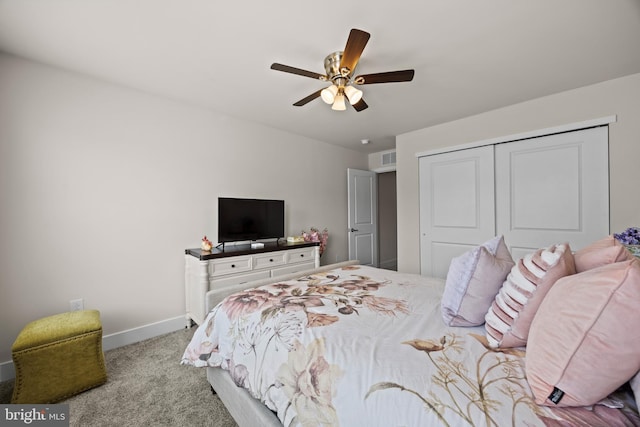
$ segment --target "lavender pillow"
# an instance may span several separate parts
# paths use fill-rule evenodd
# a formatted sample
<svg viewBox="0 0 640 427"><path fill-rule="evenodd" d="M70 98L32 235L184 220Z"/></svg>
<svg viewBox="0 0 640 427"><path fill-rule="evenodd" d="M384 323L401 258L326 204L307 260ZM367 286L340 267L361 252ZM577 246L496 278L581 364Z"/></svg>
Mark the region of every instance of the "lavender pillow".
<svg viewBox="0 0 640 427"><path fill-rule="evenodd" d="M452 259L448 273L441 303L441 308L444 322L450 326L477 326L483 324L485 315L510 270L514 266L514 262L504 242L503 236L498 236L458 257Z"/></svg>

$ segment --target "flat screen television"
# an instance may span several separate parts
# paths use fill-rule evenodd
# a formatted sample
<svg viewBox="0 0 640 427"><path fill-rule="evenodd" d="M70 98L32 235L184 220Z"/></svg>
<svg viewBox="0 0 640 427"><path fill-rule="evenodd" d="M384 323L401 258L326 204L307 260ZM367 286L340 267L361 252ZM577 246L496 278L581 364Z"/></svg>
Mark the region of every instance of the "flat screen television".
<svg viewBox="0 0 640 427"><path fill-rule="evenodd" d="M218 239L219 243L278 238L284 237L284 200L230 198L218 197Z"/></svg>

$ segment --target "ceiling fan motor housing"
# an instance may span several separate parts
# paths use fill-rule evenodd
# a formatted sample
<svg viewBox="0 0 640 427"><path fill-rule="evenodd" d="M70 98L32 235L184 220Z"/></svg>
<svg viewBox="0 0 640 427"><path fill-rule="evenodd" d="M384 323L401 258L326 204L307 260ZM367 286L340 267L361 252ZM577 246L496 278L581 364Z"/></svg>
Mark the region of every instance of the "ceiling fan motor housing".
<svg viewBox="0 0 640 427"><path fill-rule="evenodd" d="M338 86L345 86L349 81L349 77L353 71L346 68L341 70L341 62L343 55L343 51L337 51L330 54L325 58L324 62L324 66L328 79Z"/></svg>

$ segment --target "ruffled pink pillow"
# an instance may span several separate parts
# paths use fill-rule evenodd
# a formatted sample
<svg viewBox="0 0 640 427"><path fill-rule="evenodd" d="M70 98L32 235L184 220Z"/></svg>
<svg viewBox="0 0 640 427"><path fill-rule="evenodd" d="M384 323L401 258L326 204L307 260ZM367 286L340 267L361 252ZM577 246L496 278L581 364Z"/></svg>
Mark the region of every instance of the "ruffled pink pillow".
<svg viewBox="0 0 640 427"><path fill-rule="evenodd" d="M568 243L554 245L546 249L540 249L520 260L513 268L505 281L487 313L485 319L486 336L490 346L496 348L520 347L526 345L530 326L534 316L539 306L552 285L560 278L575 273L574 259Z"/></svg>
<svg viewBox="0 0 640 427"><path fill-rule="evenodd" d="M550 406L585 406L595 404L632 378L640 369L640 261L634 259L629 261L617 262L560 279L549 292L539 308L531 327L526 353L526 374L537 403Z"/></svg>
<svg viewBox="0 0 640 427"><path fill-rule="evenodd" d="M611 235L610 235L587 246L577 251L574 255L576 272L579 273L611 263L625 261L633 259L633 255L618 241Z"/></svg>

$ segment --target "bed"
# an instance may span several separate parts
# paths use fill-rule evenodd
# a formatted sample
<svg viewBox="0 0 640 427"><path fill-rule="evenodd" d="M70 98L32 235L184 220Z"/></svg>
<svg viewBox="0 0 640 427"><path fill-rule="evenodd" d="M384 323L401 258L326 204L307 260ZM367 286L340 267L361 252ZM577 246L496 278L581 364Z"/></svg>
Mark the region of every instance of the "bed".
<svg viewBox="0 0 640 427"><path fill-rule="evenodd" d="M205 368L212 387L240 426L431 426L501 426L640 425L636 402L628 382L593 405L573 406L538 404L527 379L525 347L495 348L485 326L448 326L444 320L442 303L447 284L444 280L386 270L345 262L293 275L214 290L207 295L209 314L196 331L182 358L182 364Z"/></svg>

